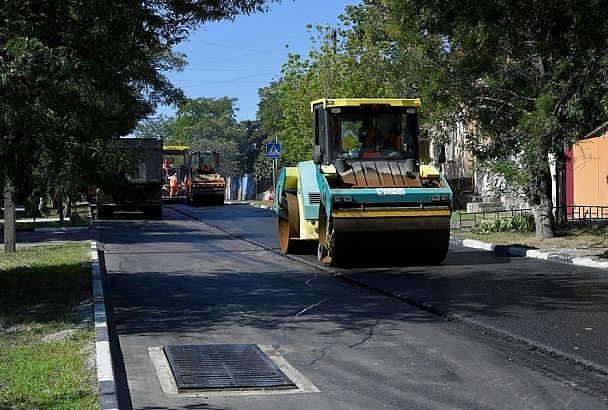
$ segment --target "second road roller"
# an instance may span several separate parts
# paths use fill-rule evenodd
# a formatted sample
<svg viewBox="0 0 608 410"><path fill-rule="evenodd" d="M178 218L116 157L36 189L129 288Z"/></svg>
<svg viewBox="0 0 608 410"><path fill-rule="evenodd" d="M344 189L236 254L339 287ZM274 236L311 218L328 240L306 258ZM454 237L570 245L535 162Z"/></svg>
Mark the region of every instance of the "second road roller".
<svg viewBox="0 0 608 410"><path fill-rule="evenodd" d="M422 164L419 142L419 111L421 104L419 99L342 98L331 99L323 98L311 102L311 111L314 118L314 136L313 159L282 170L276 184L275 207L278 217L280 249L285 253L293 253L307 245L317 245L318 259L328 266L348 265L355 261L398 261L403 264L437 265L445 259L449 245L451 208L453 193L438 165L445 162L444 149L439 148L440 155L435 164Z"/></svg>
<svg viewBox="0 0 608 410"><path fill-rule="evenodd" d="M191 151L188 157L188 164L189 174L186 180L186 201L188 205L196 206L211 205L224 205L225 189L225 180L219 172L220 160L220 153L215 151Z"/></svg>

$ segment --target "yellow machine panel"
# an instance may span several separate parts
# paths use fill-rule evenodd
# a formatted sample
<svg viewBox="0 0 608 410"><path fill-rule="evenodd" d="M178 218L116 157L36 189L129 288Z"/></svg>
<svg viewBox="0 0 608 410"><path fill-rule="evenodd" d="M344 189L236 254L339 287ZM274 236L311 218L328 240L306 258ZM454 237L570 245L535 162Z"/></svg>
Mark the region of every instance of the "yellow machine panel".
<svg viewBox="0 0 608 410"><path fill-rule="evenodd" d="M285 189L296 189L298 185L298 179L297 168L295 167L289 167L285 168L285 170L286 174L285 183L284 185Z"/></svg>

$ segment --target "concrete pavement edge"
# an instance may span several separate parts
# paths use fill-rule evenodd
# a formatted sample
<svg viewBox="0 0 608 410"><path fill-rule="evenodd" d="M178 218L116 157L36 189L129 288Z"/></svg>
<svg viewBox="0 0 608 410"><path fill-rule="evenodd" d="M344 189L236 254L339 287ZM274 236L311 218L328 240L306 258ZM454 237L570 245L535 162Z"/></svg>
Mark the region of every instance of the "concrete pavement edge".
<svg viewBox="0 0 608 410"><path fill-rule="evenodd" d="M114 370L111 354L107 320L106 309L98 250L96 241L91 241L90 249L92 264L93 294L95 321L96 357L97 373L99 393L99 400L102 410L118 410L118 401Z"/></svg>
<svg viewBox="0 0 608 410"><path fill-rule="evenodd" d="M565 263L581 266L602 269L608 269L608 261L599 261L591 258L581 257L572 257L566 254L552 253L545 252L518 245L503 245L483 242L478 240L453 238L449 241L465 247L483 250L515 256L532 258Z"/></svg>

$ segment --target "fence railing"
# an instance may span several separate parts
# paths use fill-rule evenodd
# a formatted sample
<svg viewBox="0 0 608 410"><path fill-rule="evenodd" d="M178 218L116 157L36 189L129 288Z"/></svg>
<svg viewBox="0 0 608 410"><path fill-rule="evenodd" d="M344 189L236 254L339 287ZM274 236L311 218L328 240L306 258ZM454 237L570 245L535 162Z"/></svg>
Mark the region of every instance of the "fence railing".
<svg viewBox="0 0 608 410"><path fill-rule="evenodd" d="M608 206L592 206L573 205L564 207L554 207L553 210L557 221L562 222L567 222L573 224L608 224ZM505 218L512 217L523 214L532 214L532 209L511 209L513 210L489 211L469 213L458 213L458 228L463 228L476 226L479 221L492 218Z"/></svg>

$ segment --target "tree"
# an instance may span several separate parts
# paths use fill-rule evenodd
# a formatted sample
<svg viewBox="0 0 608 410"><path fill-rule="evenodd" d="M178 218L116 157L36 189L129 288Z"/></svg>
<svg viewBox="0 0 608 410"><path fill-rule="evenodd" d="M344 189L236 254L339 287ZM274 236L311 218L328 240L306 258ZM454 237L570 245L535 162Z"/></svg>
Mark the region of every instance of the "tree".
<svg viewBox="0 0 608 410"><path fill-rule="evenodd" d="M246 120L242 122L245 133L241 141L239 149L243 156L243 170L245 174L250 174L255 172L255 165L258 155L265 146L264 143L269 135L261 130L259 122L257 121Z"/></svg>
<svg viewBox="0 0 608 410"><path fill-rule="evenodd" d="M219 151L221 155L220 173L229 176L236 176L242 174L244 170L243 152L241 148L243 139L247 133L245 125L238 122L235 117L234 98L224 97L218 99L201 97L194 99L189 99L179 106L175 118L168 122L166 139L168 143L188 146L195 150L210 150Z"/></svg>
<svg viewBox="0 0 608 410"><path fill-rule="evenodd" d="M82 152L91 156L108 140L131 132L139 120L150 114L159 103L175 104L183 99L183 93L169 82L161 71L179 68L184 60L170 48L184 39L200 23L234 17L238 14L264 10L265 0L184 0L161 2L155 0L102 2L85 2L73 0L50 0L45 2L29 1L3 2L0 6L0 123L0 178L5 188L5 197L11 202L15 187L24 185L37 168L66 170L76 165ZM65 180L59 173L44 180L61 185ZM4 237L14 243L14 231Z"/></svg>
<svg viewBox="0 0 608 410"><path fill-rule="evenodd" d="M362 4L347 6L345 15L340 16L341 23L336 27L319 25L315 27L309 26L313 50L306 59L296 54L291 54L282 69L282 77L259 91L260 101L258 116L262 129L268 133L270 141L278 140L282 145L282 162L291 167L300 161L312 158L313 131L310 110L310 102L321 97L337 98L417 96L421 87L417 85L418 79L411 73L425 74L429 72L418 68L420 64L413 70L416 59L395 49L395 38L387 29L387 10L377 1L365 0ZM261 173L267 169L265 157L260 156L256 168Z"/></svg>
<svg viewBox="0 0 608 410"><path fill-rule="evenodd" d="M141 121L133 132L135 136L142 138L157 138L166 139L169 134L169 128L173 118L166 116L162 114L151 118L147 118Z"/></svg>
<svg viewBox="0 0 608 410"><path fill-rule="evenodd" d="M424 46L424 53L429 62L441 71L437 90L460 107L463 114L478 127L478 139L470 141L480 164L520 186L534 211L537 237L554 237L554 221L548 153L563 157L564 147L605 120L608 110L608 26L604 23L608 11L608 3L600 0L590 1L575 0L517 1L496 0L479 3L460 1L445 2L436 0L421 2L410 0L385 0L389 19L401 49L411 49L413 42Z"/></svg>

